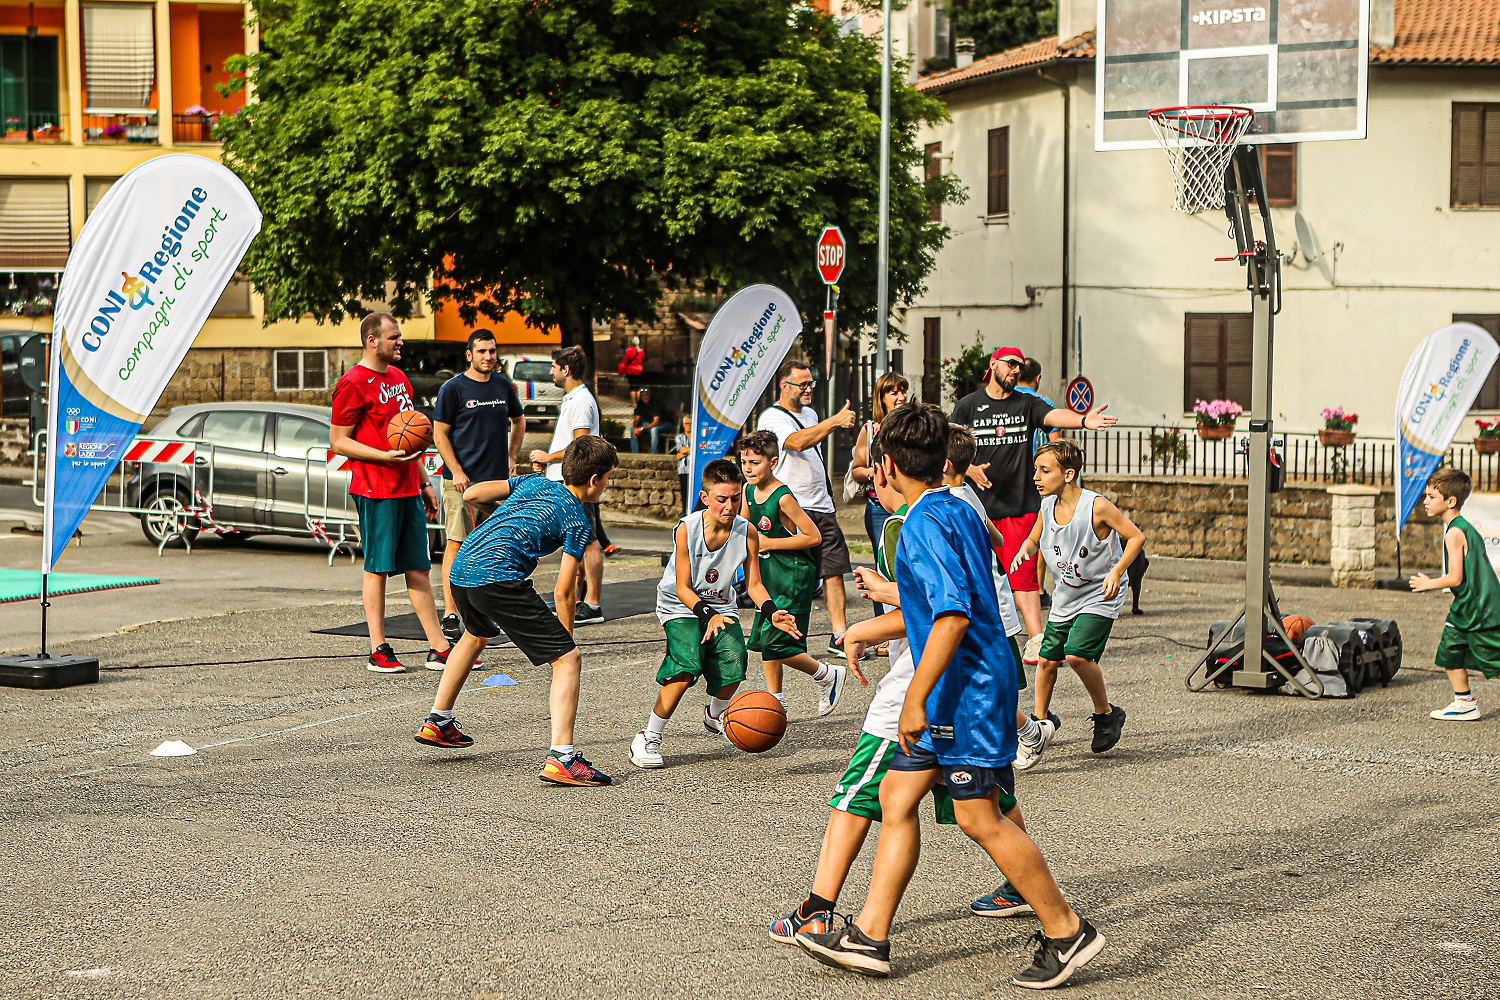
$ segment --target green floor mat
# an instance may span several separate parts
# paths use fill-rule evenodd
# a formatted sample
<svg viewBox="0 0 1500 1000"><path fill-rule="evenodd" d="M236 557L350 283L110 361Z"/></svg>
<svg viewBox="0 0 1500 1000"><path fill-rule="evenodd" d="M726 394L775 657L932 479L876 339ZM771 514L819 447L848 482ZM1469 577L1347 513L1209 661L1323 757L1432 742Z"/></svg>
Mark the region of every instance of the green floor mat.
<svg viewBox="0 0 1500 1000"><path fill-rule="evenodd" d="M158 578L68 573L51 573L48 582L48 596L53 596L158 584ZM0 603L5 603L37 599L41 593L41 575L39 571L8 569L0 569Z"/></svg>

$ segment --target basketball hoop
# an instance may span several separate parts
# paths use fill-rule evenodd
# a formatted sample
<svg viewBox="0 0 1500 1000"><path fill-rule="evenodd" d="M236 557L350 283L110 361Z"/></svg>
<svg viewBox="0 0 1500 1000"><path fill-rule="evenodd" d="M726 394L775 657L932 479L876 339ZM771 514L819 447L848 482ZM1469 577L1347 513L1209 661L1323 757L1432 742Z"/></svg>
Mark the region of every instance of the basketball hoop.
<svg viewBox="0 0 1500 1000"><path fill-rule="evenodd" d="M1169 159L1173 173L1175 189L1174 210L1189 215L1224 206L1226 193L1224 171L1241 138L1253 122L1254 112L1246 107L1223 105L1197 105L1154 109L1148 112L1148 118Z"/></svg>

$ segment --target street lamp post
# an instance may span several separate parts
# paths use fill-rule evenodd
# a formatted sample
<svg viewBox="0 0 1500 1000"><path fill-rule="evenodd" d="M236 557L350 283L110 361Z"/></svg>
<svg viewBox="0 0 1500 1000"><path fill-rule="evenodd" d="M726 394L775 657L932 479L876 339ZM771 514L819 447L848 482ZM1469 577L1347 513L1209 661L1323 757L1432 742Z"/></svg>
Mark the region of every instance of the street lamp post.
<svg viewBox="0 0 1500 1000"><path fill-rule="evenodd" d="M889 262L890 159L892 48L892 0L884 0L882 17L883 53L881 91L879 207L877 265L877 322L875 372L877 378L888 369Z"/></svg>

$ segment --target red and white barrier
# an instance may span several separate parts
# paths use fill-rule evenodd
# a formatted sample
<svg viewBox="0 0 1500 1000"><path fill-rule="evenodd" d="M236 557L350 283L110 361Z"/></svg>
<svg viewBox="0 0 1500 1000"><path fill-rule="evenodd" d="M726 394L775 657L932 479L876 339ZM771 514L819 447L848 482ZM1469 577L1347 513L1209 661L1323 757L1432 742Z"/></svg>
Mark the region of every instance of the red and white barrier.
<svg viewBox="0 0 1500 1000"><path fill-rule="evenodd" d="M158 441L137 439L129 446L122 461L164 464L191 465L194 461L196 453L195 444L188 442Z"/></svg>

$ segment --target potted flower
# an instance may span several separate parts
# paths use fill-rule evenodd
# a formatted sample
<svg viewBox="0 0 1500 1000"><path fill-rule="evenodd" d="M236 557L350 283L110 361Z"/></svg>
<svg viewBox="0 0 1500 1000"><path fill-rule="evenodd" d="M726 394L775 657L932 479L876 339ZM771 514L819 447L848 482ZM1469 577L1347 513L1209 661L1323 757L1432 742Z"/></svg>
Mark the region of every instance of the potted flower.
<svg viewBox="0 0 1500 1000"><path fill-rule="evenodd" d="M1340 407L1323 409L1321 413L1325 427L1318 432L1321 445L1339 447L1351 445L1355 439L1354 426L1359 420L1357 413L1347 413Z"/></svg>
<svg viewBox="0 0 1500 1000"><path fill-rule="evenodd" d="M1227 439L1233 435L1237 417L1243 413L1243 407L1231 400L1220 400L1206 401L1198 399L1192 411L1197 424L1197 432L1200 438L1207 440L1218 439Z"/></svg>
<svg viewBox="0 0 1500 1000"><path fill-rule="evenodd" d="M58 125L54 123L45 123L34 131L35 141L42 142L59 143L64 141L64 130Z"/></svg>
<svg viewBox="0 0 1500 1000"><path fill-rule="evenodd" d="M1473 442L1474 449L1481 454L1493 454L1500 453L1500 419L1492 420L1478 419L1476 423L1478 430Z"/></svg>
<svg viewBox="0 0 1500 1000"><path fill-rule="evenodd" d="M117 123L112 123L103 129L100 136L104 141L117 142L125 142L128 138L128 131L124 125Z"/></svg>

